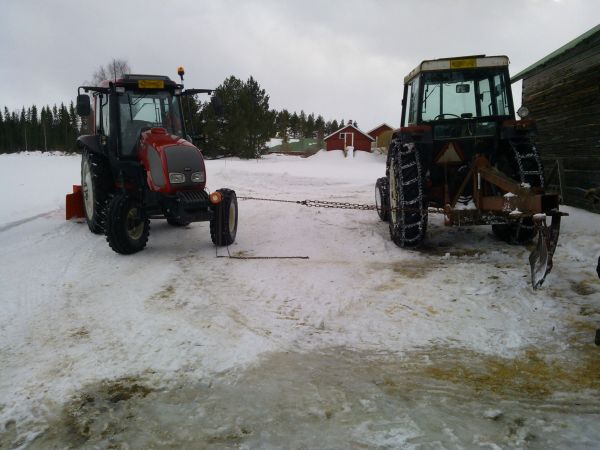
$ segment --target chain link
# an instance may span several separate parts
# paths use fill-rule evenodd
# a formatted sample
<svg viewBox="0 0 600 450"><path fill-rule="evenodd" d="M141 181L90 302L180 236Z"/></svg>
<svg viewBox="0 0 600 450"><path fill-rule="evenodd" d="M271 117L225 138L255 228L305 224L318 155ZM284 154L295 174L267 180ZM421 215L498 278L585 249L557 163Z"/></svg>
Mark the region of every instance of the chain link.
<svg viewBox="0 0 600 450"><path fill-rule="evenodd" d="M318 208L338 209L355 210L362 210L366 211L377 210L377 205L341 202L318 200L302 200L302 201L268 198L244 196L239 196L238 200L248 200L297 204L309 207ZM427 208L427 211L431 213L443 213L442 208ZM405 208L404 211L421 211L421 209L413 208ZM389 212L394 208L388 208Z"/></svg>
<svg viewBox="0 0 600 450"><path fill-rule="evenodd" d="M291 203L316 208L340 209L353 210L378 210L376 205L353 203L316 200L291 200L245 196L239 196L237 200L247 200L271 202L282 203ZM227 245L227 255L219 255L217 246L215 246L215 256L218 258L223 258L245 260L264 260L287 259L309 259L309 256L243 256L231 255ZM436 213L443 212L443 210L436 208L428 208L428 211ZM405 211L418 211L415 208L411 209L406 208Z"/></svg>

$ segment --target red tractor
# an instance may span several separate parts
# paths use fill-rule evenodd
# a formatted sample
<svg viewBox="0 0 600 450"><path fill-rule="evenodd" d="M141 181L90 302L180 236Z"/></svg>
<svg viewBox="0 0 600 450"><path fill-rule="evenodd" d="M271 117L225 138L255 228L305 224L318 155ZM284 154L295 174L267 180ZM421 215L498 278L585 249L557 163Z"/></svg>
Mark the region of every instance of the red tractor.
<svg viewBox="0 0 600 450"><path fill-rule="evenodd" d="M381 219L389 222L390 237L399 247L418 247L426 237L429 207L437 208L444 211L446 225L491 225L493 233L501 239L514 244L526 244L538 236L538 245L530 257L533 288L539 287L552 267L552 257L557 245L561 216L567 215L559 211L559 195L545 190L544 172L535 142L535 123L530 120L515 120L507 56L474 56L424 61L405 77L401 127L394 132L389 150L385 177L378 179L375 187L378 212ZM527 112L524 107L519 114L524 118ZM546 217L551 218L551 226L546 226Z"/></svg>
<svg viewBox="0 0 600 450"><path fill-rule="evenodd" d="M104 233L111 248L117 253L130 254L143 250L149 237L150 219L166 219L170 225L180 227L199 221L209 221L212 241L217 245L228 245L234 242L237 230L238 214L236 193L229 189L220 189L212 193L206 191L206 174L204 161L201 151L191 143L184 124L181 103L182 96L204 93L212 94L212 90L204 89L184 90L183 86L164 76L129 74L113 81L105 81L96 86L82 86L78 88L77 115L90 118L92 134L80 136L77 141L82 151L81 176L81 189L67 197L67 217L77 215L77 203L83 203L81 209L91 232L98 234ZM211 100L216 110L220 107L219 99L213 96ZM89 92L93 95L93 110L91 104ZM178 72L183 81L183 68Z"/></svg>

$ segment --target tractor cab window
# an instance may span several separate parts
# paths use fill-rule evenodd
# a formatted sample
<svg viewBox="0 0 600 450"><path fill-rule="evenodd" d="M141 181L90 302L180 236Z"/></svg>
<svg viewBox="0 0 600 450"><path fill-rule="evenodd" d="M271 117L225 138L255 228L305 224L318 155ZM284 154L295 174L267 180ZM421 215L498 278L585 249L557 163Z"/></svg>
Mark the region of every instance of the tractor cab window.
<svg viewBox="0 0 600 450"><path fill-rule="evenodd" d="M179 98L172 95L168 92L162 91L149 93L137 92L127 92L119 96L120 114L120 122L123 156L132 156L136 154L138 140L142 132L153 127L161 127L166 129L169 134L183 137L182 118L180 113Z"/></svg>
<svg viewBox="0 0 600 450"><path fill-rule="evenodd" d="M507 83L503 72L498 69L491 69L487 70L475 70L426 72L422 74L423 89L421 105L421 120L426 122L453 119L464 119L511 115L510 106L508 102Z"/></svg>
<svg viewBox="0 0 600 450"><path fill-rule="evenodd" d="M408 115L407 119L409 124L415 124L417 117L418 100L419 88L419 78L415 78L408 86L408 98L409 102Z"/></svg>
<svg viewBox="0 0 600 450"><path fill-rule="evenodd" d="M95 98L95 120L97 133L107 136L110 134L110 124L109 109L108 96L106 95L98 94Z"/></svg>
<svg viewBox="0 0 600 450"><path fill-rule="evenodd" d="M503 74L502 73L495 75L493 80L494 86L494 94L498 115L510 115L509 103L507 99L507 93L505 85L506 85Z"/></svg>

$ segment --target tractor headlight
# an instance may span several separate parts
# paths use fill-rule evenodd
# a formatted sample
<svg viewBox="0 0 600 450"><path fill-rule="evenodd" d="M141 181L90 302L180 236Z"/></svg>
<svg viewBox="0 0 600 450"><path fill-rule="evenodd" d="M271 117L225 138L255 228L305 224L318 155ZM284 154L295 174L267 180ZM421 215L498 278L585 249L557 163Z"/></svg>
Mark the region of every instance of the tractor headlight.
<svg viewBox="0 0 600 450"><path fill-rule="evenodd" d="M523 106L521 106L517 111L517 113L521 119L523 119L529 115L529 111L527 107Z"/></svg>
<svg viewBox="0 0 600 450"><path fill-rule="evenodd" d="M169 179L172 184L176 184L185 183L185 176L183 173L171 172L173 173L169 173Z"/></svg>
<svg viewBox="0 0 600 450"><path fill-rule="evenodd" d="M191 181L195 183L200 183L205 182L205 173L203 172L196 172L191 175Z"/></svg>

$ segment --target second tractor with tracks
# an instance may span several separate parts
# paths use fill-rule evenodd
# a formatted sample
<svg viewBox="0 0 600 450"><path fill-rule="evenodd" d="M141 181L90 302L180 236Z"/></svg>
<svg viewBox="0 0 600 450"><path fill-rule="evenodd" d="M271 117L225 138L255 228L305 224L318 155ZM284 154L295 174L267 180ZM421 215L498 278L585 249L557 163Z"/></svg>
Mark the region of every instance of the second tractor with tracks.
<svg viewBox="0 0 600 450"><path fill-rule="evenodd" d="M535 141L535 122L524 118L527 111L521 110L524 120L516 120L515 116L506 56L487 57L475 56L424 61L405 77L401 127L394 132L388 154L385 177L378 179L375 187L378 212L381 219L389 222L390 238L400 247L418 247L425 239L428 221L428 208L433 207L443 210L446 225L491 225L494 233L501 239L513 244L526 244L538 236L538 243L530 258L533 288L540 286L552 267L552 256L557 244L561 215L558 194L545 191L544 173ZM552 224L545 225L548 217Z"/></svg>

